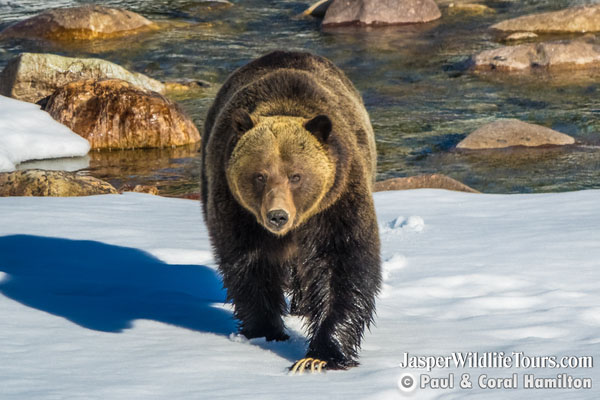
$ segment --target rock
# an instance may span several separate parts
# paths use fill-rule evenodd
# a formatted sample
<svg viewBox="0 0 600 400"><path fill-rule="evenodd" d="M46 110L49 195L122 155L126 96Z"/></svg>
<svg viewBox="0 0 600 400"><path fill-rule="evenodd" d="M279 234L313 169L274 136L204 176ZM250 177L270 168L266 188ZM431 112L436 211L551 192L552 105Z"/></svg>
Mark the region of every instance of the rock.
<svg viewBox="0 0 600 400"><path fill-rule="evenodd" d="M373 189L374 192L398 190L405 190L427 188L443 189L457 191L476 193L481 193L476 190L454 179L442 174L427 174L402 178L394 178L376 182Z"/></svg>
<svg viewBox="0 0 600 400"><path fill-rule="evenodd" d="M58 88L70 82L85 79L103 79L112 78L125 80L136 86L161 93L165 92L165 86L160 82L139 73L133 73L118 65L105 60L93 58L76 58L66 57L50 54L22 53L11 60L0 74L0 94L21 100L35 103L51 94Z"/></svg>
<svg viewBox="0 0 600 400"><path fill-rule="evenodd" d="M112 148L125 149L176 146L200 141L200 135L195 125L179 108L176 104L158 93L138 88L125 81L113 79L100 81L90 80L72 82L58 89L49 99L44 108L56 120L66 125L72 130L89 141L93 149L108 149Z"/></svg>
<svg viewBox="0 0 600 400"><path fill-rule="evenodd" d="M589 5L570 8L564 10L528 15L507 20L497 23L491 26L492 29L503 31L521 31L544 32L548 33L557 32L596 32L600 31L600 5Z"/></svg>
<svg viewBox="0 0 600 400"><path fill-rule="evenodd" d="M319 18L323 18L324 17L327 10L333 1L334 0L321 0L311 6L306 10L303 13L303 15L307 15Z"/></svg>
<svg viewBox="0 0 600 400"><path fill-rule="evenodd" d="M495 13L495 10L485 5L476 3L450 3L448 6L449 13L453 14L457 13L476 14Z"/></svg>
<svg viewBox="0 0 600 400"><path fill-rule="evenodd" d="M506 119L504 120L499 120L483 126L473 132L469 135L457 145L457 149L474 149L472 150L504 148L514 146L524 146L531 147L547 145L566 145L575 143L574 138L551 129L541 126L524 122L514 119Z"/></svg>
<svg viewBox="0 0 600 400"><path fill-rule="evenodd" d="M50 171L35 169L4 173L0 173L0 197L11 196L51 196L58 197L83 196L105 194L115 194L119 192L110 184L99 179L70 172L60 171Z"/></svg>
<svg viewBox="0 0 600 400"><path fill-rule="evenodd" d="M9 26L0 33L0 37L39 38L54 40L80 40L101 39L128 36L142 32L158 29L157 25L137 13L117 8L112 8L96 5L86 5L74 7L50 9L37 15Z"/></svg>
<svg viewBox="0 0 600 400"><path fill-rule="evenodd" d="M159 191L157 187L156 186L148 185L140 185L140 184L133 186L128 184L124 184L126 185L121 186L118 191L119 193L128 192L145 193L154 195L158 195Z"/></svg>
<svg viewBox="0 0 600 400"><path fill-rule="evenodd" d="M513 46L507 46L484 51L473 57L473 67L478 70L499 70L503 71L520 70L535 68L562 69L573 69L594 67L600 65L600 45L584 39L578 39L570 41L560 41L536 43L529 43Z"/></svg>
<svg viewBox="0 0 600 400"><path fill-rule="evenodd" d="M357 23L366 25L377 24L383 25L394 24L422 23L432 21L440 18L441 14L437 4L432 0L334 0L326 12L323 22L323 26L349 24Z"/></svg>
<svg viewBox="0 0 600 400"><path fill-rule="evenodd" d="M177 93L195 91L202 91L211 88L212 86L209 82L201 80L182 80L178 81L170 81L164 82L165 92L168 93Z"/></svg>
<svg viewBox="0 0 600 400"><path fill-rule="evenodd" d="M507 41L513 41L529 39L536 38L538 37L538 35L532 32L516 32L507 36L504 40Z"/></svg>

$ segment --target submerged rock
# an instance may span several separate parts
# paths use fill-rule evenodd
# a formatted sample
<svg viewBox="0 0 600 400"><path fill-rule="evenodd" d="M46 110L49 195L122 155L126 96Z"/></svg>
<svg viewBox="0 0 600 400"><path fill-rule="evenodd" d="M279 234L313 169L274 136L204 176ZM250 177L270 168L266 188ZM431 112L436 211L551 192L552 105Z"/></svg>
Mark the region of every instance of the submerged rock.
<svg viewBox="0 0 600 400"><path fill-rule="evenodd" d="M453 3L448 4L448 12L452 14L458 13L473 14L471 15L495 13L495 10L483 4L475 3Z"/></svg>
<svg viewBox="0 0 600 400"><path fill-rule="evenodd" d="M80 40L101 39L132 35L142 32L158 29L157 25L139 14L126 10L95 5L84 5L75 7L50 9L37 15L14 24L8 27L0 33L0 37L39 38L54 40Z"/></svg>
<svg viewBox="0 0 600 400"><path fill-rule="evenodd" d="M56 120L64 124L89 141L93 149L126 149L177 146L196 142L200 140L200 135L195 125L180 109L175 103L158 93L138 88L123 80L111 79L113 80L89 80L73 82L58 89L49 99L44 108Z"/></svg>
<svg viewBox="0 0 600 400"><path fill-rule="evenodd" d="M442 189L474 193L481 193L476 190L454 179L442 174L426 174L416 176L400 178L394 178L374 183L373 192L399 190L404 190L428 188Z"/></svg>
<svg viewBox="0 0 600 400"><path fill-rule="evenodd" d="M131 72L116 64L105 60L94 58L75 58L60 56L52 54L22 53L10 61L0 74L0 94L29 102L36 102L52 94L57 88L74 81L88 79L103 79L112 78L124 80L136 86L163 93L166 87L160 82L140 73Z"/></svg>
<svg viewBox="0 0 600 400"><path fill-rule="evenodd" d="M563 69L573 69L594 67L600 65L600 45L585 39L579 39L570 41L560 41L536 43L530 43L513 46L507 46L484 51L473 57L474 68L480 70L500 70L504 71L523 70L534 68Z"/></svg>
<svg viewBox="0 0 600 400"><path fill-rule="evenodd" d="M384 25L391 24L398 24L421 23L432 21L441 18L441 13L435 1L431 0L334 0L327 10L323 22L323 26L332 25L352 24L355 23L367 25L378 24Z"/></svg>
<svg viewBox="0 0 600 400"><path fill-rule="evenodd" d="M507 119L503 120L499 120L483 126L473 132L469 135L457 145L457 149L488 149L503 148L515 146L524 146L531 147L547 145L566 145L575 143L574 138L554 130L538 125L527 123L514 119Z"/></svg>
<svg viewBox="0 0 600 400"><path fill-rule="evenodd" d="M105 194L118 194L117 190L111 184L96 178L77 174L72 172L33 169L6 173L0 173L0 197L13 196L51 196L58 197L83 196Z"/></svg>
<svg viewBox="0 0 600 400"><path fill-rule="evenodd" d="M600 5L589 5L570 8L564 10L528 15L506 20L495 24L490 27L493 29L503 31L521 31L544 32L548 33L555 32L596 32L600 31Z"/></svg>
<svg viewBox="0 0 600 400"><path fill-rule="evenodd" d="M508 41L514 41L536 38L539 36L535 33L531 32L516 32L509 35L503 40Z"/></svg>
<svg viewBox="0 0 600 400"><path fill-rule="evenodd" d="M138 184L134 186L129 184L123 184L118 190L119 193L128 192L143 193L155 195L159 195L159 190L156 186L150 185L144 185Z"/></svg>

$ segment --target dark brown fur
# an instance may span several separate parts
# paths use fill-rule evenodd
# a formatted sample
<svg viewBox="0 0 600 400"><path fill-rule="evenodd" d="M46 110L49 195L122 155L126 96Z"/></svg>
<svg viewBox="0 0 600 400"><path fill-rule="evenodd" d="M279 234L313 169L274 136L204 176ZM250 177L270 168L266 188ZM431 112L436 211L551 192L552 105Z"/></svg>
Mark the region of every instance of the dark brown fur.
<svg viewBox="0 0 600 400"><path fill-rule="evenodd" d="M309 331L309 347L307 356L327 361L327 369L342 369L357 365L357 356L364 330L372 322L375 306L375 298L381 283L378 231L371 191L376 159L373 132L359 94L340 70L327 60L307 53L273 52L250 63L234 72L220 90L208 114L202 141L202 199L204 215L229 298L233 301L241 332L249 338L266 336L267 340L286 340L282 317L287 311L284 292L291 293L291 312L306 316ZM256 213L236 200L247 193L232 193L227 173L234 149L242 136L264 117L294 117L307 121L300 132L309 131L322 143L322 151L335 167L332 181L317 205L318 209L282 236L267 230ZM290 192L295 205L302 204L302 193ZM321 130L327 130L327 118L331 123L331 134L321 138ZM309 163L302 168L312 168Z"/></svg>

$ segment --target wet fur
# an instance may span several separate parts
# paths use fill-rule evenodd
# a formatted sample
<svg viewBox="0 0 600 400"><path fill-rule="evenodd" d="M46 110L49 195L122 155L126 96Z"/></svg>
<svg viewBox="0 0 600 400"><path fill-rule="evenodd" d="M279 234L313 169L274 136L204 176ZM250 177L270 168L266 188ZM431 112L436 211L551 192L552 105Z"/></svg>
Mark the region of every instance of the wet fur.
<svg viewBox="0 0 600 400"><path fill-rule="evenodd" d="M379 238L371 190L375 167L375 148L372 128L359 95L345 75L328 60L307 53L273 52L250 63L234 72L220 90L207 116L202 145L202 202L204 215L224 283L240 324L240 332L247 337L265 337L269 340L286 340L282 317L287 311L285 292L291 295L291 312L306 317L309 336L308 356L325 360L329 369L342 369L357 365L358 352L365 328L372 322L375 309L375 298L381 283ZM241 109L255 120L267 116L286 116L310 119L318 115L327 115L332 122L332 132L322 147L335 165L335 180L318 205L318 211L285 236L276 236L259 224L256 218L237 201L227 182L226 169L234 149L244 130L244 117L237 121Z"/></svg>

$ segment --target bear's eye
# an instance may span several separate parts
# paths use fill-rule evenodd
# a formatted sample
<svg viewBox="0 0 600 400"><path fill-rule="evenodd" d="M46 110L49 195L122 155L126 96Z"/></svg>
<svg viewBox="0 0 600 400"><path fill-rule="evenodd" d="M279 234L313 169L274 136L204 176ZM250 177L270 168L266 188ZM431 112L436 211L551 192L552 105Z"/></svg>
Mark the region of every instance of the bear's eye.
<svg viewBox="0 0 600 400"><path fill-rule="evenodd" d="M263 174L256 174L254 178L257 183L259 183L264 184L266 181L266 176Z"/></svg>
<svg viewBox="0 0 600 400"><path fill-rule="evenodd" d="M289 177L291 183L296 183L300 182L301 178L301 175L299 174L294 174Z"/></svg>

